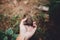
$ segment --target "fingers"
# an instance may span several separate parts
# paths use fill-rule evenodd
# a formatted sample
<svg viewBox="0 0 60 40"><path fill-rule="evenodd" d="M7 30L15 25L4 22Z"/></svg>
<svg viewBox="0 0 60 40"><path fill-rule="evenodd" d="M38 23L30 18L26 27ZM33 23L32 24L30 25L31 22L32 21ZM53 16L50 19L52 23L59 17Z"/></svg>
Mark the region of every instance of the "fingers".
<svg viewBox="0 0 60 40"><path fill-rule="evenodd" d="M23 24L25 20L26 22L27 18L27 17L23 19L22 20L20 24Z"/></svg>
<svg viewBox="0 0 60 40"><path fill-rule="evenodd" d="M36 22L33 22L33 26L36 28L37 27Z"/></svg>
<svg viewBox="0 0 60 40"><path fill-rule="evenodd" d="M33 26L36 31L37 27L36 22L33 22Z"/></svg>
<svg viewBox="0 0 60 40"><path fill-rule="evenodd" d="M24 21L28 18L24 18L23 20L22 18L20 25L19 24L20 30L20 31L25 30L25 28Z"/></svg>

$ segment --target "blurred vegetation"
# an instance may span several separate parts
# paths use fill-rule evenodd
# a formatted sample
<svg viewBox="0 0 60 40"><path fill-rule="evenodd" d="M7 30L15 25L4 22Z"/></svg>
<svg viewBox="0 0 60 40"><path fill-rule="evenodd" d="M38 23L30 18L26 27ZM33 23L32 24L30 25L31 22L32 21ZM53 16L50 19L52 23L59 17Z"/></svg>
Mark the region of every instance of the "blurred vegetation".
<svg viewBox="0 0 60 40"><path fill-rule="evenodd" d="M14 16L11 18L3 14L0 14L0 39L3 40L15 40L19 33L19 28L20 18L17 14L17 16ZM43 12L40 13L35 15L34 17L37 22L38 27L34 36L34 38L38 38L39 40L40 37L44 38L46 29L45 20L45 13Z"/></svg>
<svg viewBox="0 0 60 40"><path fill-rule="evenodd" d="M0 39L3 40L15 40L18 35L19 29L19 23L18 18L20 17L16 16L15 16L11 18L10 18L7 16L2 15L4 14L0 14Z"/></svg>
<svg viewBox="0 0 60 40"><path fill-rule="evenodd" d="M3 2L4 0L2 2L0 2L0 8L3 9L2 12L0 12L0 40L15 40L19 33L19 23L20 23L21 15L23 15L25 11L24 8L21 9L22 10L23 14L20 14L20 8L19 8L20 6L15 8L15 6L11 3L9 1L6 1L6 4L5 5L1 5L4 4L5 2ZM42 38L44 40L46 38L46 30L47 30L46 25L47 24L49 18L47 15L49 15L43 11L37 10L40 12L35 14L35 16L33 18L35 18L36 21L37 23L38 28L37 28L36 32L33 37L31 38L31 40L37 40L38 39L39 40L39 38ZM33 5L35 4L35 5L38 5L38 6L42 4L42 5L49 6L49 4L47 4L48 3L42 0L39 0L35 3L36 0L33 0L33 1L31 0L31 2L29 1L29 3L31 3ZM34 9L35 11L31 13L35 13L35 11L38 11ZM6 6L5 8L4 6ZM12 11L11 13L10 11ZM17 0L20 1L20 0ZM13 2L13 1L10 1ZM7 2L9 2L7 3ZM9 5L7 6L7 5ZM13 10L13 9L15 9ZM45 4L46 4L46 5ZM17 9L17 10L16 10ZM20 15L19 15L20 14ZM12 16L11 16L12 15ZM46 21L47 20L47 21Z"/></svg>
<svg viewBox="0 0 60 40"><path fill-rule="evenodd" d="M19 33L19 23L20 23L20 18L21 18L20 9L18 8L19 10L17 10L17 12L15 12L16 11L16 9L14 8L15 6L14 7L12 6L12 8L9 8L7 7L5 9L3 7L4 7L5 5L2 7L2 5L0 5L0 8L3 8L4 10L3 11L7 11L7 12L3 12L3 13L0 11L0 40L15 40ZM52 25L53 25L53 22L49 21L49 14L46 12L46 13L44 11L38 10L40 12L35 14L35 16L33 18L35 18L36 21L37 22L37 26L39 27L37 28L36 32L33 37L30 40L39 40L39 38L41 38L41 40L46 40L46 38L48 38L49 37L50 39L49 40L51 40L51 36L49 35L51 32L54 32L53 34L55 33L55 30L53 30L54 28L52 28L53 27ZM50 11L51 10L55 8L55 6L57 6L57 5L54 5L57 2L60 3L58 2L59 0L56 1L56 0L50 0L50 2L51 4L47 4L45 5L45 3L47 3L47 2L42 2L43 0L41 0L41 1L39 0L35 3L34 0L33 0L33 2L32 1L31 2L29 1L31 3L32 2L32 4L38 5L38 6L42 4L42 5L44 5L44 6L50 6L52 8L49 11L52 14L52 11ZM13 12L10 12L9 10L15 9ZM0 2L0 4L3 4L4 2ZM12 16L10 14L13 14L14 13L14 15ZM10 5L12 4L9 4L9 7L11 7ZM22 8L24 11L25 12L24 8ZM36 9L34 12L37 11ZM20 0L18 0L19 2ZM5 15L5 13L7 14ZM9 17L10 15L11 17ZM9 12L9 15L8 15ZM20 14L20 17L19 14ZM52 7L52 6L54 6ZM14 16L14 15L16 15ZM20 6L19 6L20 7ZM17 8L17 7L16 7ZM6 10L5 10L6 9ZM23 12L23 11L22 12ZM19 14L18 13L19 13ZM18 14L18 15L17 14ZM51 32L50 31L51 31Z"/></svg>

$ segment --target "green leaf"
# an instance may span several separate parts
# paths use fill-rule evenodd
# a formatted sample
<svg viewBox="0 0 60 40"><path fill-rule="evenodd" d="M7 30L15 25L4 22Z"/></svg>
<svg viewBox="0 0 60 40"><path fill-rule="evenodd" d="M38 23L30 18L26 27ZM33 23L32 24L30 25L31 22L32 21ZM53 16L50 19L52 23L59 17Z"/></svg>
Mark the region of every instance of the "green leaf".
<svg viewBox="0 0 60 40"><path fill-rule="evenodd" d="M12 36L12 40L16 40L16 39L18 35L19 34L13 34Z"/></svg>
<svg viewBox="0 0 60 40"><path fill-rule="evenodd" d="M6 36L2 39L4 40L8 40L8 37Z"/></svg>
<svg viewBox="0 0 60 40"><path fill-rule="evenodd" d="M13 32L12 28L9 28L8 31L7 29L5 33L9 35L12 35L13 33Z"/></svg>
<svg viewBox="0 0 60 40"><path fill-rule="evenodd" d="M12 37L15 38L19 35L17 34L13 34Z"/></svg>

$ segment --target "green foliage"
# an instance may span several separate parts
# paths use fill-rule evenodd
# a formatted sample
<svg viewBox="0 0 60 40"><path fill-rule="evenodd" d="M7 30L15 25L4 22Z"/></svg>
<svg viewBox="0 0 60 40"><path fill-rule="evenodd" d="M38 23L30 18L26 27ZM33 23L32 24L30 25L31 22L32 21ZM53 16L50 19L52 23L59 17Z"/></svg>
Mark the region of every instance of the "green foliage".
<svg viewBox="0 0 60 40"><path fill-rule="evenodd" d="M2 39L4 40L8 40L8 37L6 36Z"/></svg>
<svg viewBox="0 0 60 40"><path fill-rule="evenodd" d="M18 33L18 30L19 30L19 21L18 20L19 17L18 16L15 16L11 18L10 19L2 14L0 14L0 21L1 21L1 24L2 22L5 22L6 18L9 19L10 23L9 25L11 26L9 28L3 31L3 30L0 30L0 40L16 40L16 38L18 35L17 33ZM4 20L4 21L1 20ZM8 21L8 20L7 20ZM2 25L2 24L1 25ZM7 24L6 25L7 25Z"/></svg>
<svg viewBox="0 0 60 40"><path fill-rule="evenodd" d="M18 36L18 31L19 31L19 20L18 19L19 19L19 16L18 15L17 16L13 16L12 18L9 19L10 22L10 27L4 31L2 31L2 30L0 31L0 38L1 40L16 40L16 37ZM41 27L38 27L38 29L36 30L35 37L44 37L45 34L45 31ZM36 18L34 17L35 19L37 18L37 19L39 19L39 20L36 21L39 21L40 20L40 17L44 21L44 13L39 14L36 16ZM2 21L2 18L6 17L6 16L1 15L0 19ZM37 25L40 26L40 25ZM9 18L7 17L7 18ZM4 19L5 20L5 19ZM40 24L40 23L39 23ZM9 38L10 38L10 39Z"/></svg>
<svg viewBox="0 0 60 40"><path fill-rule="evenodd" d="M14 34L13 33L13 32L12 28L8 28L5 33L5 34L10 35Z"/></svg>
<svg viewBox="0 0 60 40"><path fill-rule="evenodd" d="M5 40L9 40L9 37L11 37L11 40L15 40L18 35L19 34L14 33L12 29L10 27L7 31L6 29L6 32L0 31L0 39Z"/></svg>
<svg viewBox="0 0 60 40"><path fill-rule="evenodd" d="M12 32L14 31L10 28L7 30L5 30L7 31L3 33L3 31L1 32L0 30L0 39L3 40L10 40L9 37L11 37L11 40L16 40L16 37L19 35Z"/></svg>

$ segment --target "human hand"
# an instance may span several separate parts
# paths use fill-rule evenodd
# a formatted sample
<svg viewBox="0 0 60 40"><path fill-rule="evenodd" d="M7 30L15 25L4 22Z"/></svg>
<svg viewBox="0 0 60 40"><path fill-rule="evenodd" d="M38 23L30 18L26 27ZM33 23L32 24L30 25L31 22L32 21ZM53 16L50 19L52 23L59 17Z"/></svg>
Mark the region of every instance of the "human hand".
<svg viewBox="0 0 60 40"><path fill-rule="evenodd" d="M20 26L20 35L23 35L25 38L27 40L32 37L35 32L37 28L36 22L33 22L33 26L24 25L24 21L28 20L26 19L28 18L24 18L23 20L22 18L19 28Z"/></svg>

